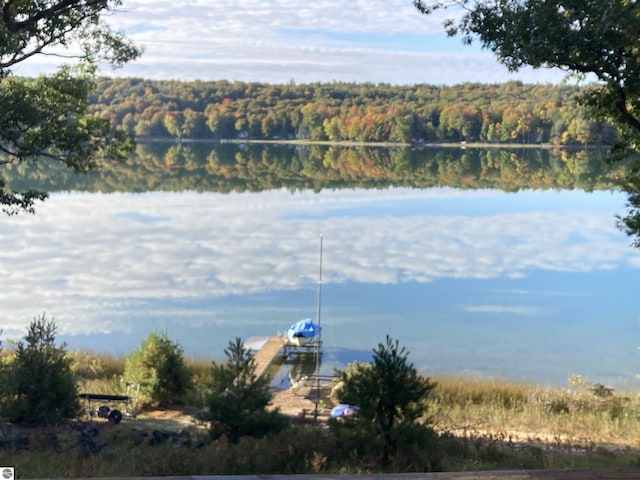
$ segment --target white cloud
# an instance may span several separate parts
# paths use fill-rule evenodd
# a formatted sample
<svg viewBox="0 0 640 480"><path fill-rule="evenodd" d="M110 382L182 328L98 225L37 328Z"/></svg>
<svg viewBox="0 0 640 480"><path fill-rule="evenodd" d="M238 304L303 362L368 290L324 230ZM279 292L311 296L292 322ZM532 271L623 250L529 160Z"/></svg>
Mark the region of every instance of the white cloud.
<svg viewBox="0 0 640 480"><path fill-rule="evenodd" d="M106 332L130 329L123 311L140 311L151 316L155 299L174 302L166 314L179 316L184 301L197 311L181 318L188 324L204 321L193 305L206 298L315 287L318 257L316 250L321 233L325 239L324 283L360 282L386 284L412 281L422 283L445 278L469 279L525 277L538 269L550 271L583 272L638 265L638 254L612 226L612 213L585 210L533 211L483 215L446 215L413 213L407 216L387 215L384 208L406 200L423 201L450 196L484 197L505 195L498 192L465 192L448 189L418 190L393 189L380 191L363 190L292 194L286 191L234 194L159 193L135 194L56 194L40 208L37 216L6 217L0 225L0 275L3 279L0 300L6 320L5 332L21 328L38 312L52 312L65 332L95 332L95 323L109 316L112 323L99 325ZM376 211L365 208L375 201ZM568 241L578 235L581 242Z"/></svg>
<svg viewBox="0 0 640 480"><path fill-rule="evenodd" d="M428 16L421 15L409 0L325 0L316 2L247 0L242 1L228 0L182 2L134 0L125 0L123 8L108 19L115 28L124 31L138 44L146 48L142 58L115 72L108 69L103 73L159 79L204 80L220 79L285 83L293 79L298 83L344 81L404 84L420 83L449 84L467 81L498 82L515 79L531 82L557 83L562 79L562 72L526 69L517 74L509 74L490 53L481 51L477 46L464 46L459 38L444 39L443 21L451 12ZM37 57L19 68L20 75L31 75L53 67L55 60L51 57Z"/></svg>

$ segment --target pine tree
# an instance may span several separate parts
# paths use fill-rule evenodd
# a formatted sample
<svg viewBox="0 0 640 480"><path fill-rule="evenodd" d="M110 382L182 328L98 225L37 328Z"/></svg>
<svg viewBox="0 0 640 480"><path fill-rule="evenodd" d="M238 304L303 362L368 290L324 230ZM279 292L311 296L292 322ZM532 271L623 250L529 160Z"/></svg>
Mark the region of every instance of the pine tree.
<svg viewBox="0 0 640 480"><path fill-rule="evenodd" d="M55 341L56 327L53 320L49 320L43 315L31 322L24 340L18 343L15 356L4 372L4 380L2 388L2 415L9 421L21 424L35 425L63 423L66 419L73 418L78 414L80 408L76 380L72 372L71 359L67 354L66 345L56 346Z"/></svg>
<svg viewBox="0 0 640 480"><path fill-rule="evenodd" d="M268 434L275 434L283 430L289 423L288 419L277 410L268 411L267 406L271 403L272 395L269 388L269 379L264 376L257 377L254 357L250 350L246 348L239 337L234 341L230 341L228 347L224 352L227 358L227 363L220 363L212 362L210 392L207 399L208 411L202 418L210 423L210 432L215 439L224 436L232 443L237 443L242 436L262 437Z"/></svg>
<svg viewBox="0 0 640 480"><path fill-rule="evenodd" d="M419 419L424 418L426 411L426 401L430 393L436 385L428 378L421 376L408 360L408 351L387 335L385 344L380 343L373 352L372 362L341 373L342 388L338 390L337 395L340 402L356 406L358 413L343 423L334 423L334 427L345 425L355 427L360 434L371 442L379 440L383 464L388 464L392 452L402 447L403 437L402 432L414 431ZM433 437L427 422L423 422L424 430L424 439L430 441Z"/></svg>
<svg viewBox="0 0 640 480"><path fill-rule="evenodd" d="M158 405L165 405L182 402L185 395L191 387L191 373L185 363L181 346L176 342L172 341L167 332L152 332L142 343L139 349L133 352L126 358L125 365L124 377L128 382L140 385L140 402Z"/></svg>

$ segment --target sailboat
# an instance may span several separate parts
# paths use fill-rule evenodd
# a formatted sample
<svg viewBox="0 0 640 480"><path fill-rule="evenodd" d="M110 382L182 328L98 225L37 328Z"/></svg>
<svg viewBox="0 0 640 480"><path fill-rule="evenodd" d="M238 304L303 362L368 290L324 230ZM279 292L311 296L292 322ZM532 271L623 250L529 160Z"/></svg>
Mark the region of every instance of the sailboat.
<svg viewBox="0 0 640 480"><path fill-rule="evenodd" d="M299 346L304 346L314 341L320 332L321 326L312 321L309 317L292 324L286 333L287 341L290 345Z"/></svg>
<svg viewBox="0 0 640 480"><path fill-rule="evenodd" d="M311 318L306 318L295 323L290 326L286 333L286 344L298 347L308 346L314 342L319 346L322 328L320 323L321 303L322 273L322 254L323 238L321 235L320 240L320 264L318 286L318 294L317 317L315 323Z"/></svg>

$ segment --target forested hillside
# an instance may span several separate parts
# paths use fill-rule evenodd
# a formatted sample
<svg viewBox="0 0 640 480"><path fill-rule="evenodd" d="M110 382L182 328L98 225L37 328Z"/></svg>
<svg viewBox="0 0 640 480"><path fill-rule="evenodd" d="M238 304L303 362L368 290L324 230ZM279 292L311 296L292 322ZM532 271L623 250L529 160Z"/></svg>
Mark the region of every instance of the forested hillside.
<svg viewBox="0 0 640 480"><path fill-rule="evenodd" d="M581 145L611 143L616 135L608 125L587 120L576 101L581 89L573 85L535 85L512 82L497 84L468 83L455 86L365 84L336 82L299 85L293 83L282 85L221 81L155 81L135 78L119 79L99 79L97 92L91 98L93 111L109 117L114 124L123 126L138 137L152 138L203 139L246 139L378 142L394 142L407 143L470 142Z"/></svg>

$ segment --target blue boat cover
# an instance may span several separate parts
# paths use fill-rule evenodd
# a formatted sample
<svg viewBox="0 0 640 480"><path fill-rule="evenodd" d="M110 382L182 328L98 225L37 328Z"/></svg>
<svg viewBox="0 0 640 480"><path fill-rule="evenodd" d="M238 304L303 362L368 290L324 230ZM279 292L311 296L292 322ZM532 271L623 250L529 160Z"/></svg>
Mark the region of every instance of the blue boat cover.
<svg viewBox="0 0 640 480"><path fill-rule="evenodd" d="M335 418L343 416L350 416L356 414L360 408L358 406L354 406L347 404L340 404L331 409L331 417Z"/></svg>
<svg viewBox="0 0 640 480"><path fill-rule="evenodd" d="M311 319L307 318L299 321L291 325L291 326L287 332L287 337L304 337L308 338L316 336L320 332L321 328L320 326L314 323Z"/></svg>

